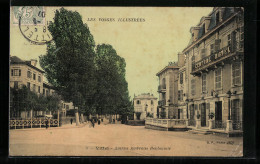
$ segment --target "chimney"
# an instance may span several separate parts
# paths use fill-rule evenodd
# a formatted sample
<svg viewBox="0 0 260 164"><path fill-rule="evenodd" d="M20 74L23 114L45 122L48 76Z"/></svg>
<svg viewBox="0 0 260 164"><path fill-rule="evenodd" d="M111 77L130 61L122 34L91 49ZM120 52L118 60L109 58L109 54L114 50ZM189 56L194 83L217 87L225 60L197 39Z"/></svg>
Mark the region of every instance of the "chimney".
<svg viewBox="0 0 260 164"><path fill-rule="evenodd" d="M178 55L178 66L182 67L183 65L184 67L185 62L185 58L184 54L179 52Z"/></svg>
<svg viewBox="0 0 260 164"><path fill-rule="evenodd" d="M200 28L199 26L194 26L196 27L191 27L190 31L192 35L192 38L193 42L197 40L198 39L198 35Z"/></svg>
<svg viewBox="0 0 260 164"><path fill-rule="evenodd" d="M210 16L206 16L208 17L203 17L202 20L202 24L205 24L205 33L209 31L208 30L211 18Z"/></svg>
<svg viewBox="0 0 260 164"><path fill-rule="evenodd" d="M35 59L31 59L31 65L35 66L36 68L37 60Z"/></svg>

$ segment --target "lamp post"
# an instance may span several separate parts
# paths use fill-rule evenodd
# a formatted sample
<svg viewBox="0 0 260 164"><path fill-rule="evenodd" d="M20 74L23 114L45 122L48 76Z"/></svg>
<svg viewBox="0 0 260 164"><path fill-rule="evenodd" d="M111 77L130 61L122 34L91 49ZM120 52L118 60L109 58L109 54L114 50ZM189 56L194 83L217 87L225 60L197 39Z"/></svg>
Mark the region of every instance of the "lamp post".
<svg viewBox="0 0 260 164"><path fill-rule="evenodd" d="M188 112L188 107L189 99L187 99L185 100L186 104L186 116L188 120L188 115L189 117Z"/></svg>
<svg viewBox="0 0 260 164"><path fill-rule="evenodd" d="M145 108L146 116L145 119L147 116L147 109L148 105L146 103Z"/></svg>
<svg viewBox="0 0 260 164"><path fill-rule="evenodd" d="M231 120L231 107L230 102L231 94L232 94L230 90L226 93L228 96L228 120Z"/></svg>

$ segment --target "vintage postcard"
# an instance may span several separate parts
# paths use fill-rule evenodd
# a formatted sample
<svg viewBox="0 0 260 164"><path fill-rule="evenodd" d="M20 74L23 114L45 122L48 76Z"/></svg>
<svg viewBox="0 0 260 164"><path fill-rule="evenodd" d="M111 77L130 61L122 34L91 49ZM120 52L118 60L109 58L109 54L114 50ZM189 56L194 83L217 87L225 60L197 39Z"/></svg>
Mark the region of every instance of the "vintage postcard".
<svg viewBox="0 0 260 164"><path fill-rule="evenodd" d="M194 157L243 157L243 121L244 79L244 7L92 7L10 6L10 91L9 156L145 156Z"/></svg>

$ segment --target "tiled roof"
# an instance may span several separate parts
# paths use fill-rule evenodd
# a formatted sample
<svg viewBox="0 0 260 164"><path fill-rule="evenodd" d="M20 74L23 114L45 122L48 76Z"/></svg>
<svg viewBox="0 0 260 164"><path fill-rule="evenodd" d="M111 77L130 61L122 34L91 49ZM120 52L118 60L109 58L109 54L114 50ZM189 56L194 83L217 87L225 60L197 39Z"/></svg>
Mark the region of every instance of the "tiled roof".
<svg viewBox="0 0 260 164"><path fill-rule="evenodd" d="M13 63L24 63L26 62L16 56L11 56L10 58L10 62Z"/></svg>

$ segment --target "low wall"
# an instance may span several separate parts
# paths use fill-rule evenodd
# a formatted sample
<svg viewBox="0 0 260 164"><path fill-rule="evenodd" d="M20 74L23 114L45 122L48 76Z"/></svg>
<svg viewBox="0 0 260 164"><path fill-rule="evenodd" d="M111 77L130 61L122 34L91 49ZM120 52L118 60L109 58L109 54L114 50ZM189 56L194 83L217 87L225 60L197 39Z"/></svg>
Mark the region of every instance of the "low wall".
<svg viewBox="0 0 260 164"><path fill-rule="evenodd" d="M147 118L145 122L145 126L146 128L150 128L150 129L152 128L158 130L162 129L171 130L185 130L183 131L187 130L187 121L184 119L165 119Z"/></svg>
<svg viewBox="0 0 260 164"><path fill-rule="evenodd" d="M143 120L129 120L125 123L128 125L137 126L144 126L145 125L145 121Z"/></svg>

